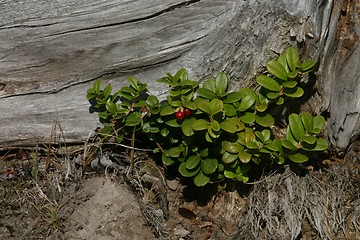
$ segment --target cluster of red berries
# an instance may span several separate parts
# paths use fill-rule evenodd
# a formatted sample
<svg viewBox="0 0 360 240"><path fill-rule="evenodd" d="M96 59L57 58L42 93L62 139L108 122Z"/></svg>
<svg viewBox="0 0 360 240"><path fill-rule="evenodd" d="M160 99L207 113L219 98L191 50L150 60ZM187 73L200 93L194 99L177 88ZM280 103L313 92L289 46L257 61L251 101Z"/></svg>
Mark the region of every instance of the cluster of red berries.
<svg viewBox="0 0 360 240"><path fill-rule="evenodd" d="M185 118L185 116L189 116L191 114L191 110L187 108L183 108L185 109L181 109L176 112L175 115L178 120L181 120Z"/></svg>

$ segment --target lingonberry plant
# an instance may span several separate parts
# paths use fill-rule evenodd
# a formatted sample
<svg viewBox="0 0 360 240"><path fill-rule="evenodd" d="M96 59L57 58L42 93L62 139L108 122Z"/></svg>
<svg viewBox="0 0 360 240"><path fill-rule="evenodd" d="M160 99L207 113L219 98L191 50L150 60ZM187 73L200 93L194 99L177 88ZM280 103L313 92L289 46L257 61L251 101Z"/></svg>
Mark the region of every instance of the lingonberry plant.
<svg viewBox="0 0 360 240"><path fill-rule="evenodd" d="M156 96L149 95L146 84L140 82L134 77L129 77L129 86L125 86L113 94L111 85L106 86L102 91L100 84L100 80L96 80L93 87L88 90L87 95L91 105L91 111L97 111L100 119L104 126L100 132L106 138L116 138L118 142L122 141L124 136L129 135L132 140L132 148L137 133L146 133L149 140L154 141L158 147L153 151L160 151L163 164L168 165L176 164L181 175L193 178L195 186L203 186L212 181L219 181L225 179L233 179L244 182L249 181L248 172L262 161L269 161L279 164L283 164L288 160L297 163L302 163L308 161L312 151L325 151L328 147L327 141L319 135L325 124L325 119L321 115L313 116L306 111L300 114L291 113L288 118L288 124L285 136L278 136L271 131L276 123L271 110L276 106L282 106L286 99L298 98L305 94L299 83L307 73L313 71L316 61L310 60L301 63L298 52L295 48L290 48L277 59L271 61L266 65L268 74L257 76L256 80L261 87L259 93L249 88L243 88L238 91L228 92L228 78L226 74L221 72L213 79L208 79L200 86L197 81L189 80L185 69L181 69L174 75L168 74L157 81L169 86L170 90L166 100L160 102Z"/></svg>

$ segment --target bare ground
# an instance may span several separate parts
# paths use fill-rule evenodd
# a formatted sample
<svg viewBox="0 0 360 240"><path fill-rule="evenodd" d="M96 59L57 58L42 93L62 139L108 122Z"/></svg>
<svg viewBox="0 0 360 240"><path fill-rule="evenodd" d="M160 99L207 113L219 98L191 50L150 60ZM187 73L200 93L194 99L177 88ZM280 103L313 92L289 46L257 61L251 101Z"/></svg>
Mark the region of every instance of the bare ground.
<svg viewBox="0 0 360 240"><path fill-rule="evenodd" d="M33 150L3 150L0 162L0 239L166 239L214 239L360 239L360 179L359 175L360 163L360 143L356 142L348 150L343 158L334 157L316 164L300 167L286 166L261 176L251 184L220 184L198 189L182 179L170 170L165 171L146 154L139 151L135 157L135 170L132 176L128 175L129 161L127 154L105 151L92 161L83 165L82 150L66 155L49 155L49 151Z"/></svg>

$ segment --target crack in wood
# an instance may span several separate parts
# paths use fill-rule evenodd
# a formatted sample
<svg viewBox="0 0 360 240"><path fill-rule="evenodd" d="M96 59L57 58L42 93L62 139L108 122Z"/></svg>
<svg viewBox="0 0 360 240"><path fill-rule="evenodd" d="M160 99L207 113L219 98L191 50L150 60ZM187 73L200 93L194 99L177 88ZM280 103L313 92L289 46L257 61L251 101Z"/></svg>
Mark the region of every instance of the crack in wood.
<svg viewBox="0 0 360 240"><path fill-rule="evenodd" d="M112 27L127 24L132 23L149 20L164 14L172 11L178 8L191 5L201 1L202 0L191 0L187 1L172 5L160 11L150 15L125 21L96 26L89 27L71 30L58 33L45 36L45 38L47 37L51 37L61 35L77 32L86 31L97 29Z"/></svg>

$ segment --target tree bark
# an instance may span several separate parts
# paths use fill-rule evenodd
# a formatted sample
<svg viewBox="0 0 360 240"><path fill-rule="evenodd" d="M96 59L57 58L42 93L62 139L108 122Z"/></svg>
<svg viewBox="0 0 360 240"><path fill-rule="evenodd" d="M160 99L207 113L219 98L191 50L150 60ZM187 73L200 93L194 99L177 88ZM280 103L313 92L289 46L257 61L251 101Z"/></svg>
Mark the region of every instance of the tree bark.
<svg viewBox="0 0 360 240"><path fill-rule="evenodd" d="M0 146L33 145L37 142L48 142L54 121L61 125L67 142L81 143L98 124L97 116L89 113L86 92L96 78L104 79L103 84L111 83L115 89L127 83L127 76L135 75L142 81L147 83L151 92L160 96L167 90L155 81L167 72L174 72L183 67L187 68L191 78L203 80L223 70L230 75L232 89L246 86L255 87L255 75L264 71L264 66L268 60L283 52L287 47L296 46L304 59L312 57L319 60L317 91L310 102L316 113L329 111L328 132L332 145L341 148L346 147L352 137L358 133L360 103L359 82L359 49L358 45L359 23L359 1L291 0L242 1L194 0L187 1L175 0L132 0L124 1L70 0L58 2L35 0L26 4L18 1L0 0L0 101Z"/></svg>

